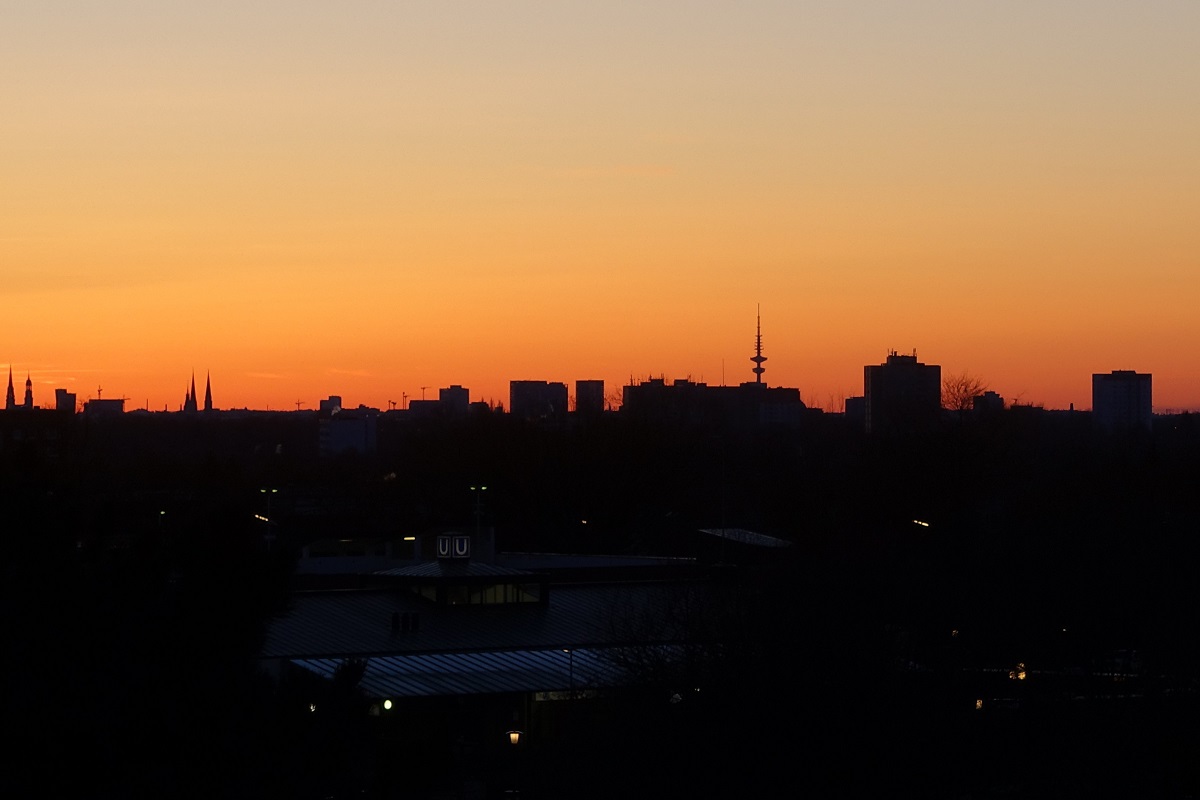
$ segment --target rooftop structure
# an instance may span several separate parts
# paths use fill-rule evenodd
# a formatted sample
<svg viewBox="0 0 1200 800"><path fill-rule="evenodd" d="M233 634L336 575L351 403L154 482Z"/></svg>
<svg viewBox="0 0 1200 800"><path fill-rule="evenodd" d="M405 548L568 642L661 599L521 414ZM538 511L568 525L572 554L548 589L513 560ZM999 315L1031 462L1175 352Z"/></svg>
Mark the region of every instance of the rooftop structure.
<svg viewBox="0 0 1200 800"><path fill-rule="evenodd" d="M892 350L883 365L869 365L864 368L865 428L868 433L909 433L927 429L937 423L941 410L941 368L937 365L928 365L918 361L915 350L911 355L901 355Z"/></svg>

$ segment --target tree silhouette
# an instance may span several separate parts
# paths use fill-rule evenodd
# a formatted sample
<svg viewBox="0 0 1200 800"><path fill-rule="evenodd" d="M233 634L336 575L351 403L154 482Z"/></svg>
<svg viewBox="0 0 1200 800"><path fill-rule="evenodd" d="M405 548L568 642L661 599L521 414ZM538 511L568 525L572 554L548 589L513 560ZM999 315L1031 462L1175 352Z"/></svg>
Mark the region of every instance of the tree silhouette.
<svg viewBox="0 0 1200 800"><path fill-rule="evenodd" d="M962 412L972 410L975 397L981 396L990 389L988 385L983 379L964 371L960 373L947 374L942 380L942 408L949 410Z"/></svg>

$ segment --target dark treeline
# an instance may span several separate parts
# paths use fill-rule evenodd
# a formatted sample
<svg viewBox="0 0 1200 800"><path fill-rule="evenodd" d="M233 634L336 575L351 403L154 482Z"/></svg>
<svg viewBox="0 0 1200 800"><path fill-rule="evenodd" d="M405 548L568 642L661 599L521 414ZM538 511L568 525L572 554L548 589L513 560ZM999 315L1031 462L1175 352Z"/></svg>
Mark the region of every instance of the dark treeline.
<svg viewBox="0 0 1200 800"><path fill-rule="evenodd" d="M704 668L704 696L585 729L557 755L558 772L584 771L597 797L642 774L643 785L665 791L747 793L785 786L936 797L1182 795L1199 790L1200 736L1174 729L1196 711L1196 678L1200 671L1200 504L1200 425L1189 415L1159 418L1152 436L1116 437L1093 434L1085 417L1029 418L1007 413L990 420L960 420L916 437L868 438L835 415L814 415L801 429L705 430L636 426L614 415L579 425L539 428L502 415L414 424L381 417L375 453L321 458L317 414L260 415L245 419L148 414L89 421L46 415L1 414L0 497L4 511L5 722L17 742L2 780L11 789L75 787L74 796L261 796L264 788L304 797L305 748L254 662L267 618L286 606L291 567L301 545L324 537L393 537L476 525L494 526L501 550L698 555L696 529L737 526L793 541L788 558L733 573L712 619L713 638L723 643ZM280 536L268 547L257 515L270 511ZM1037 682L1008 679L1018 663L1043 674ZM1019 712L992 711L995 698L1021 700Z"/></svg>

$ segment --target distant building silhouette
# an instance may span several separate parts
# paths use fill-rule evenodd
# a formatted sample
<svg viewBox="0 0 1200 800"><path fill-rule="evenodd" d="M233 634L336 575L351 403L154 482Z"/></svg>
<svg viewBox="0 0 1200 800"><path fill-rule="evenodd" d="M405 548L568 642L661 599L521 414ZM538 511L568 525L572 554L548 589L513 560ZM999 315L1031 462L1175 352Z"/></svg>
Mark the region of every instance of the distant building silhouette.
<svg viewBox="0 0 1200 800"><path fill-rule="evenodd" d="M596 416L604 411L604 380L577 380L575 386L575 412L581 416Z"/></svg>
<svg viewBox="0 0 1200 800"><path fill-rule="evenodd" d="M198 409L194 373L193 371L190 387L185 390L185 398L182 410L186 413L195 413Z"/></svg>
<svg viewBox="0 0 1200 800"><path fill-rule="evenodd" d="M912 355L900 355L892 350L883 365L867 365L864 369L865 428L868 433L907 433L926 429L936 424L941 413L941 373L939 365L927 365L918 361L915 351Z"/></svg>
<svg viewBox="0 0 1200 800"><path fill-rule="evenodd" d="M125 399L102 399L98 398L87 401L84 405L83 413L85 417L92 418L113 416L123 414L124 410Z"/></svg>
<svg viewBox="0 0 1200 800"><path fill-rule="evenodd" d="M332 395L327 398L319 401L319 412L324 415L330 415L338 413L342 408L342 397Z"/></svg>
<svg viewBox="0 0 1200 800"><path fill-rule="evenodd" d="M974 397L972 401L972 410L977 415L990 415L1002 412L1004 409L1004 398L994 391L988 390L981 395Z"/></svg>
<svg viewBox="0 0 1200 800"><path fill-rule="evenodd" d="M469 390L456 384L449 387L439 389L439 401L444 412L454 415L465 415L469 405Z"/></svg>
<svg viewBox="0 0 1200 800"><path fill-rule="evenodd" d="M1130 370L1116 370L1108 374L1092 374L1092 395L1093 419L1105 431L1128 431L1138 429L1150 432L1152 425L1152 376Z"/></svg>
<svg viewBox="0 0 1200 800"><path fill-rule="evenodd" d="M12 369L10 364L5 406L6 410L10 410L16 408L16 401L12 375Z"/></svg>
<svg viewBox="0 0 1200 800"><path fill-rule="evenodd" d="M510 394L509 413L525 420L560 421L565 419L567 411L567 388L564 383L526 380L510 381Z"/></svg>
<svg viewBox="0 0 1200 800"><path fill-rule="evenodd" d="M340 407L340 397L339 406L336 410L321 413L319 417L319 453L323 456L351 453L363 454L375 452L377 445L377 429L378 411L370 408L344 409ZM322 401L323 407L326 401Z"/></svg>
<svg viewBox="0 0 1200 800"><path fill-rule="evenodd" d="M25 384L25 390L23 406L26 409L31 409L34 407L31 377L27 373L27 378Z"/></svg>
<svg viewBox="0 0 1200 800"><path fill-rule="evenodd" d="M55 390L55 407L57 411L67 413L74 414L76 411L77 396L63 388L59 388Z"/></svg>
<svg viewBox="0 0 1200 800"><path fill-rule="evenodd" d="M454 384L448 387L440 388L437 399L416 399L408 401L404 414L415 420L460 420L467 415L472 406L469 400L469 390L461 385Z"/></svg>
<svg viewBox="0 0 1200 800"><path fill-rule="evenodd" d="M845 398L844 403L844 412L846 421L862 430L865 426L866 414L866 408L865 397L861 396L853 396Z"/></svg>
<svg viewBox="0 0 1200 800"><path fill-rule="evenodd" d="M206 387L203 410L210 413L213 409L211 386L211 377L210 373L206 372Z"/></svg>
<svg viewBox="0 0 1200 800"><path fill-rule="evenodd" d="M761 316L756 323L755 355L750 358L755 379L735 386L709 386L705 383L688 380L676 380L669 384L661 378L623 387L622 413L625 417L655 424L734 427L745 428L763 425L794 426L800 423L806 409L797 388L770 387L762 380L765 369L762 365L767 359L762 355Z"/></svg>
<svg viewBox="0 0 1200 800"><path fill-rule="evenodd" d="M681 425L691 427L754 427L762 425L794 426L800 423L806 408L800 397L799 388L771 387L755 382L746 382L736 386L710 386L705 383L682 379L667 383L663 378L653 378L623 387L622 417L656 425Z"/></svg>

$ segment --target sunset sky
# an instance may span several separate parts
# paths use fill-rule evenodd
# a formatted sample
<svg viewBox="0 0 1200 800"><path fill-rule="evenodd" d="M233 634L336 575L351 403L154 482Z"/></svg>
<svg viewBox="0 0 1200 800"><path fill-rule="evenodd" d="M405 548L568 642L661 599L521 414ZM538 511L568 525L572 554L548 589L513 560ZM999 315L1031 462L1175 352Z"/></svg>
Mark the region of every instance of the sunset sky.
<svg viewBox="0 0 1200 800"><path fill-rule="evenodd" d="M128 408L178 408L191 375L211 372L218 407L313 408L326 395L383 408L457 382L477 399L507 402L509 379L605 379L608 390L649 375L733 383L751 379L756 307L761 304L768 384L800 387L804 400L826 407L863 392L863 365L882 362L891 348L981 378L1010 401L1090 408L1090 374L1124 368L1153 373L1156 409L1200 408L1200 1L1060 2L522 2L229 2L0 0L0 369L33 377L37 404L52 404L54 388L129 399Z"/></svg>

